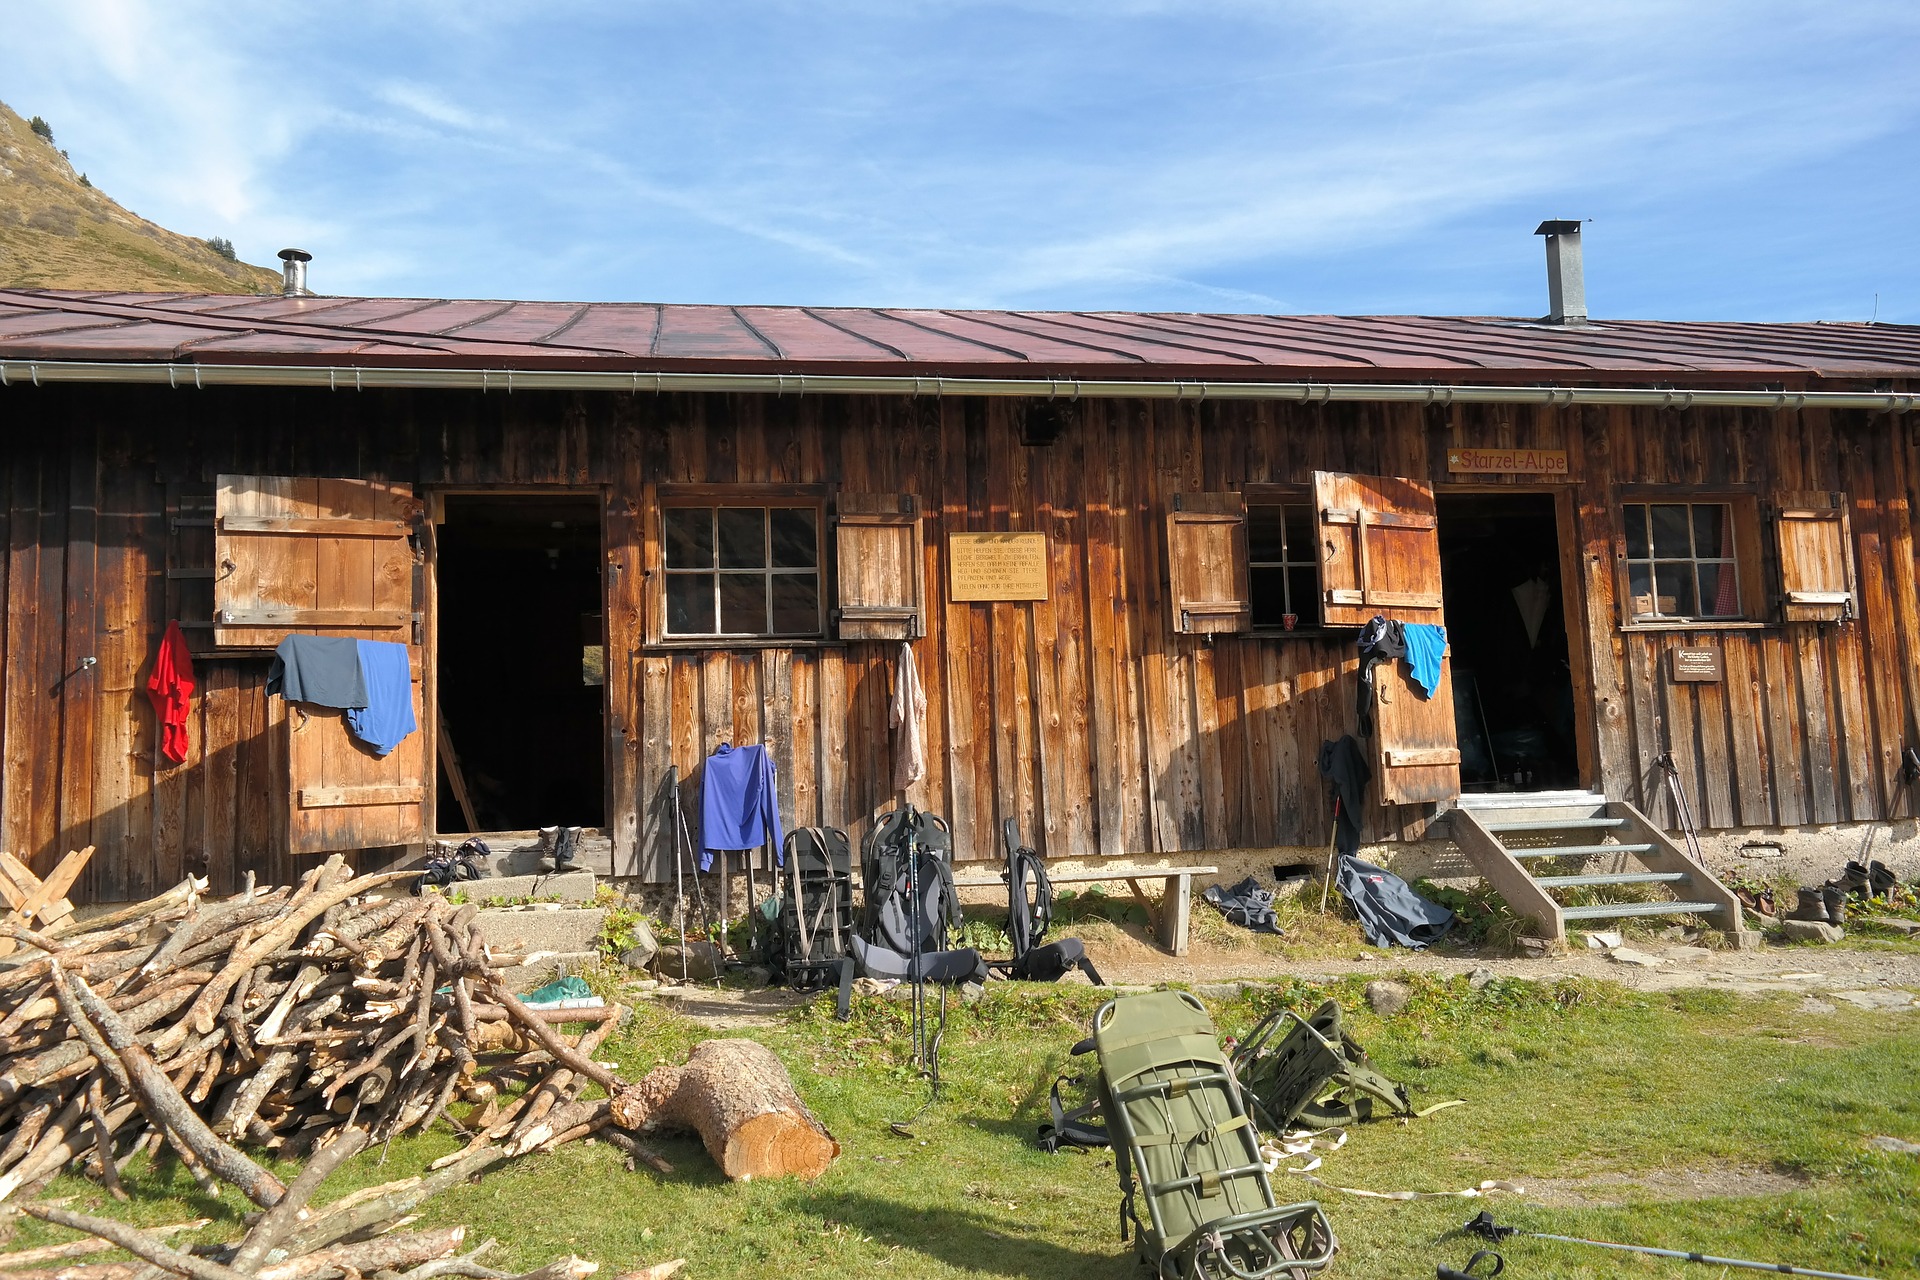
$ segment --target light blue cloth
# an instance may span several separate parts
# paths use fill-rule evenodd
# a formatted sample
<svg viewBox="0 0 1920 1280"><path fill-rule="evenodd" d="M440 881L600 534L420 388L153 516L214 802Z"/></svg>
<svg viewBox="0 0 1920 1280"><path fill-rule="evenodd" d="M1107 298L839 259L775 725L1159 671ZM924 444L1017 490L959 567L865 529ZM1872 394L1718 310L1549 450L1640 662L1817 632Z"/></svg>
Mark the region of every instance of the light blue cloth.
<svg viewBox="0 0 1920 1280"><path fill-rule="evenodd" d="M710 869L715 851L757 849L770 835L777 862L784 862L783 839L775 782L775 763L762 744L738 748L723 743L706 762L703 771L702 842L701 871Z"/></svg>
<svg viewBox="0 0 1920 1280"><path fill-rule="evenodd" d="M1436 625L1409 622L1403 624L1406 652L1405 657L1412 679L1421 686L1426 697L1431 698L1437 689L1441 677L1442 661L1446 646L1445 628Z"/></svg>
<svg viewBox="0 0 1920 1280"><path fill-rule="evenodd" d="M412 695L412 685L407 646L398 643L361 640L357 642L361 672L366 692L366 706L346 711L347 724L354 736L372 747L376 755L385 756L417 728Z"/></svg>

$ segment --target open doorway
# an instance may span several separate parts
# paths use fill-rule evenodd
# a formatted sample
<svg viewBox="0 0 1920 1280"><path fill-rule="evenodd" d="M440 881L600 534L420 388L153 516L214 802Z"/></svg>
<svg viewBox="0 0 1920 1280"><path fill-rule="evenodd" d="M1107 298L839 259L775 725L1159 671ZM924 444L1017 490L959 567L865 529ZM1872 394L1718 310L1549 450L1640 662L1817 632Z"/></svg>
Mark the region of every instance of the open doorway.
<svg viewBox="0 0 1920 1280"><path fill-rule="evenodd" d="M525 830L554 825L603 827L605 814L605 744L600 502L592 494L517 495L447 494L437 536L438 697L443 738L436 795L438 832Z"/></svg>
<svg viewBox="0 0 1920 1280"><path fill-rule="evenodd" d="M1559 538L1554 495L1542 493L1439 494L1437 500L1444 601L1464 791L1543 791L1579 786L1577 724L1560 569Z"/></svg>

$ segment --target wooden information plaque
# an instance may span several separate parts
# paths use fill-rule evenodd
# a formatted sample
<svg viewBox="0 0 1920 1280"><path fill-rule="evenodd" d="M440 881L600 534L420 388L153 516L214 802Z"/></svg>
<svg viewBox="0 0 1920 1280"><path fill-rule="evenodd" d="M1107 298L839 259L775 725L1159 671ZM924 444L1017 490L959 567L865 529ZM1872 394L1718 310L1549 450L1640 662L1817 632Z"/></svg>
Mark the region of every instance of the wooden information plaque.
<svg viewBox="0 0 1920 1280"><path fill-rule="evenodd" d="M1010 532L1006 533L952 533L948 540L950 596L953 601L1029 601L1049 598L1048 535L1038 532Z"/></svg>

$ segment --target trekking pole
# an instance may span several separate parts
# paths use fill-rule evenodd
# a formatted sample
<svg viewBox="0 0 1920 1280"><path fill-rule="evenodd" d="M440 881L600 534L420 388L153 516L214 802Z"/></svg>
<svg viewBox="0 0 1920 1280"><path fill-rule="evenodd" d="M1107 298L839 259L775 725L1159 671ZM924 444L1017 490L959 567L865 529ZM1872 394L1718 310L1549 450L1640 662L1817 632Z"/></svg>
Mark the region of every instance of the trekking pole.
<svg viewBox="0 0 1920 1280"><path fill-rule="evenodd" d="M1508 1236L1518 1235L1538 1239L1676 1259L1689 1262L1833 1280L1873 1280L1853 1273L1840 1273L1792 1266L1787 1264L1760 1262L1719 1257L1696 1252L1616 1243L1530 1231L1495 1224L1489 1211L1484 1211L1467 1223L1464 1230L1496 1242Z"/></svg>
<svg viewBox="0 0 1920 1280"><path fill-rule="evenodd" d="M680 938L680 950L683 984L687 982L689 969L687 927L688 921L684 877L685 866L682 860L679 827L679 778L677 766L669 766L670 791L675 828L666 834L673 851L676 893L675 904L675 926Z"/></svg>
<svg viewBox="0 0 1920 1280"><path fill-rule="evenodd" d="M910 1019L913 1056L916 1068L925 1069L925 1049L924 970L922 951L922 907L917 862L917 816L910 802L904 807L906 818L904 825L909 909L909 935L912 954L910 961Z"/></svg>
<svg viewBox="0 0 1920 1280"><path fill-rule="evenodd" d="M1334 876L1335 864L1337 853L1337 837L1340 808L1340 801L1336 795L1334 802L1334 815L1329 837L1329 856L1318 913L1325 915L1331 881Z"/></svg>

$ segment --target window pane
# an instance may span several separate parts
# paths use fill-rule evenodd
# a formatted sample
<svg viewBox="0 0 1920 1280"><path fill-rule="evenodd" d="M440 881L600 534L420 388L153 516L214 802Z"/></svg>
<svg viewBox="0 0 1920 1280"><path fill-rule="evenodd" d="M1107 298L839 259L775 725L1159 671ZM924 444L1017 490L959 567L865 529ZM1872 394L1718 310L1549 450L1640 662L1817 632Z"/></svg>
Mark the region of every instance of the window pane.
<svg viewBox="0 0 1920 1280"><path fill-rule="evenodd" d="M718 547L718 563L720 568L760 568L765 566L765 510L757 508L720 508L717 513Z"/></svg>
<svg viewBox="0 0 1920 1280"><path fill-rule="evenodd" d="M1317 565L1319 560L1315 535L1311 527L1310 509L1304 502L1284 506L1288 561L1294 564ZM1295 602L1297 607L1301 601L1296 591Z"/></svg>
<svg viewBox="0 0 1920 1280"><path fill-rule="evenodd" d="M1298 615L1297 627L1310 627L1319 625L1320 613L1320 588L1317 568L1310 564L1305 566L1297 566L1288 570L1291 593L1292 611Z"/></svg>
<svg viewBox="0 0 1920 1280"><path fill-rule="evenodd" d="M816 574L777 574L772 576L772 631L779 635L800 635L817 634L820 629L818 591L818 578Z"/></svg>
<svg viewBox="0 0 1920 1280"><path fill-rule="evenodd" d="M1697 565L1702 617L1739 617L1741 612L1736 571L1733 562L1704 562Z"/></svg>
<svg viewBox="0 0 1920 1280"><path fill-rule="evenodd" d="M1279 563L1283 559L1282 526L1283 509L1276 505L1249 505L1247 512L1247 526L1249 558L1252 563Z"/></svg>
<svg viewBox="0 0 1920 1280"><path fill-rule="evenodd" d="M1698 616L1693 588L1694 582L1693 565L1689 563L1655 563L1656 606L1659 613L1668 616Z"/></svg>
<svg viewBox="0 0 1920 1280"><path fill-rule="evenodd" d="M1691 507L1695 534L1695 557L1700 558L1731 558L1733 554L1728 506L1721 504L1698 504Z"/></svg>
<svg viewBox="0 0 1920 1280"><path fill-rule="evenodd" d="M808 508L775 508L770 511L773 568L812 568L818 565L815 510Z"/></svg>
<svg viewBox="0 0 1920 1280"><path fill-rule="evenodd" d="M670 574L666 576L667 628L671 634L711 634L714 630L714 576L710 574Z"/></svg>
<svg viewBox="0 0 1920 1280"><path fill-rule="evenodd" d="M1285 598L1286 584L1286 570L1275 567L1257 567L1250 569L1250 584L1252 615L1252 625L1257 628L1278 628L1282 626L1282 615L1287 611Z"/></svg>
<svg viewBox="0 0 1920 1280"><path fill-rule="evenodd" d="M1688 525L1688 508L1686 504L1654 504L1650 506L1653 550L1656 558L1688 558L1692 553Z"/></svg>
<svg viewBox="0 0 1920 1280"><path fill-rule="evenodd" d="M758 573L721 574L719 587L721 618L720 631L725 634L763 634L767 632L766 575Z"/></svg>
<svg viewBox="0 0 1920 1280"><path fill-rule="evenodd" d="M704 568L713 565L712 525L713 513L711 508L665 508L664 515L666 565L671 568Z"/></svg>
<svg viewBox="0 0 1920 1280"><path fill-rule="evenodd" d="M1629 594L1630 616L1637 618L1651 616L1654 611L1650 566L1643 562L1629 564Z"/></svg>
<svg viewBox="0 0 1920 1280"><path fill-rule="evenodd" d="M1643 504L1628 504L1624 509L1626 554L1629 559L1649 559L1649 544L1647 534L1647 506Z"/></svg>

